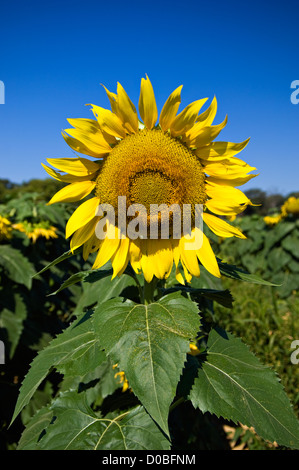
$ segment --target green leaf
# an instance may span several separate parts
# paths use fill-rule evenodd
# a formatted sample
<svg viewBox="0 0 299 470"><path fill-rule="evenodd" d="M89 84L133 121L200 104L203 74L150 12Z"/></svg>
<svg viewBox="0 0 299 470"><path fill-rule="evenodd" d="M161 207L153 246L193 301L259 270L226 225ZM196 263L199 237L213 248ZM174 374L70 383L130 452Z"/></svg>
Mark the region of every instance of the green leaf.
<svg viewBox="0 0 299 470"><path fill-rule="evenodd" d="M237 338L219 329L211 331L208 340L206 358L202 359L196 380L190 394L190 398L194 406L200 408L202 412L209 412L223 417L236 423L239 422L245 425L254 427L257 433L264 439L292 448L299 449L299 423L294 414L287 396L273 371L260 363L258 359L249 351L248 347Z"/></svg>
<svg viewBox="0 0 299 470"><path fill-rule="evenodd" d="M225 276L230 278L244 281L249 282L256 284L272 286L276 286L276 284L274 284L268 281L264 280L258 276L254 274L251 274L244 270L233 265L230 265L222 262L218 260L219 270L220 268L220 273Z"/></svg>
<svg viewBox="0 0 299 470"><path fill-rule="evenodd" d="M188 292L192 297L197 298L204 297L210 300L214 301L227 308L232 308L233 297L228 289L224 290L208 289L199 289L190 287L182 286L175 286L168 289L162 290L163 294L167 294L175 291Z"/></svg>
<svg viewBox="0 0 299 470"><path fill-rule="evenodd" d="M61 255L57 258L44 267L43 269L33 275L33 277L35 277L41 274L46 271L52 267L65 260L81 252L82 250L81 246L80 248L79 248L73 252L70 250L69 250Z"/></svg>
<svg viewBox="0 0 299 470"><path fill-rule="evenodd" d="M113 270L111 269L107 270L99 269L94 271L92 270L81 271L72 275L65 281L62 284L56 291L48 295L55 295L64 289L79 282L85 281L86 282L95 282L113 274Z"/></svg>
<svg viewBox="0 0 299 470"><path fill-rule="evenodd" d="M48 407L45 407L37 411L37 412L30 421L23 432L18 445L17 450L38 450L38 441L43 431L49 426L53 416L53 412L48 409Z"/></svg>
<svg viewBox="0 0 299 470"><path fill-rule="evenodd" d="M107 269L100 268L98 269L94 269L82 271L76 273L71 276L63 282L59 289L48 295L55 295L62 290L75 284L79 282L94 283L99 281L107 277L111 278L113 274L113 268ZM135 280L135 274L132 269L127 268L123 274L129 276ZM117 278L121 280L121 277Z"/></svg>
<svg viewBox="0 0 299 470"><path fill-rule="evenodd" d="M221 279L216 277L207 271L208 270L203 267L205 266L200 266L200 276L198 277L193 276L191 282L191 287L196 288L203 289L222 290L222 281Z"/></svg>
<svg viewBox="0 0 299 470"><path fill-rule="evenodd" d="M27 404L42 381L47 375L52 368L56 368L60 373L74 375L84 375L89 371L94 370L102 361L106 359L105 355L102 351L92 327L90 312L88 312L82 317L75 321L65 330L59 335L43 350L34 358L29 371L22 384L12 420L13 421L23 408Z"/></svg>
<svg viewBox="0 0 299 470"><path fill-rule="evenodd" d="M6 245L0 245L0 265L2 265L8 273L10 279L19 284L25 285L30 290L32 283L32 278L34 271L33 265L29 262L27 258L18 250L10 246Z"/></svg>
<svg viewBox="0 0 299 470"><path fill-rule="evenodd" d="M291 271L295 273L299 273L299 262L297 260L293 259L292 259L288 266Z"/></svg>
<svg viewBox="0 0 299 470"><path fill-rule="evenodd" d="M277 243L282 241L283 238L295 228L295 224L292 222L283 221L285 222L277 224L274 228L269 229L269 233L267 233L267 236L265 242L265 250L268 251Z"/></svg>
<svg viewBox="0 0 299 470"><path fill-rule="evenodd" d="M290 262L292 258L290 254L287 252L281 247L272 248L267 257L267 262L268 266L272 272L277 272L285 270L286 265Z"/></svg>
<svg viewBox="0 0 299 470"><path fill-rule="evenodd" d="M120 296L124 289L135 284L132 278L124 274L122 276L114 278L112 281L110 277L103 278L100 282L91 282L93 283L86 282L86 277L82 284L83 292L78 301L73 314L76 315L83 311L85 308L89 308L93 306L97 303L104 302L114 297Z"/></svg>
<svg viewBox="0 0 299 470"><path fill-rule="evenodd" d="M189 350L189 341L195 338L200 326L200 320L196 304L177 293L165 296L158 302L147 305L137 304L131 301L120 299L113 299L103 304L99 304L94 313L94 326L102 345L114 362L119 364L119 369L124 371L130 386L143 405L164 432L168 433L168 419L169 407L175 395L176 389L186 358L186 354Z"/></svg>
<svg viewBox="0 0 299 470"><path fill-rule="evenodd" d="M281 244L284 249L287 250L294 258L294 256L298 258L299 257L298 252L298 235L297 235L294 230L291 235L290 235L285 238L284 239Z"/></svg>
<svg viewBox="0 0 299 470"><path fill-rule="evenodd" d="M10 360L14 354L23 330L23 325L24 321L27 316L27 308L25 303L22 297L18 292L14 296L14 312L13 312L6 308L2 309L0 320L0 337L4 342L8 341L9 345L9 354Z"/></svg>
<svg viewBox="0 0 299 470"><path fill-rule="evenodd" d="M46 428L46 433L40 440L39 446L43 450L167 450L169 447L169 443L147 413L139 406L132 410L123 413L119 415L114 414L110 414L104 417L96 415L86 402L85 395L70 391L55 400L51 408L55 419L53 423Z"/></svg>

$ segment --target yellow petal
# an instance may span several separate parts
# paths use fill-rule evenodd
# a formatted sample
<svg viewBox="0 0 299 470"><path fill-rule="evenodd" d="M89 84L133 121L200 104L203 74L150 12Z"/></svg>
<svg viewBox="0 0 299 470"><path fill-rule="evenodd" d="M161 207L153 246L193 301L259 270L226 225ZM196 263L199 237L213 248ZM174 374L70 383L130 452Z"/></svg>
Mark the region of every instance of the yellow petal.
<svg viewBox="0 0 299 470"><path fill-rule="evenodd" d="M208 109L197 117L196 122L202 124L202 127L210 126L214 120L215 117L217 112L217 101L215 95Z"/></svg>
<svg viewBox="0 0 299 470"><path fill-rule="evenodd" d="M158 279L163 279L169 276L172 269L173 263L173 254L171 245L171 241L167 239L162 239L158 240L153 240L152 247L153 251L152 256L152 261L154 265L154 269L155 275Z"/></svg>
<svg viewBox="0 0 299 470"><path fill-rule="evenodd" d="M83 158L51 158L46 160L48 163L61 171L77 176L85 176L90 175L100 170L100 165L87 159Z"/></svg>
<svg viewBox="0 0 299 470"><path fill-rule="evenodd" d="M104 138L102 133L99 129L97 133L88 133L80 129L70 128L65 130L65 134L66 133L71 136L76 141L80 142L84 147L88 149L90 155L94 156L95 155L100 156L110 152L111 148L110 146Z"/></svg>
<svg viewBox="0 0 299 470"><path fill-rule="evenodd" d="M175 264L176 268L178 266L180 259L180 239L173 239L172 238L171 243L173 254L173 260Z"/></svg>
<svg viewBox="0 0 299 470"><path fill-rule="evenodd" d="M62 135L66 143L76 152L97 158L99 158L99 154L94 152L80 141L79 140L72 137L63 132L62 131Z"/></svg>
<svg viewBox="0 0 299 470"><path fill-rule="evenodd" d="M154 276L154 272L152 263L150 263L149 257L145 254L142 253L141 259L140 264L141 262L141 267L144 277L144 278L148 283L151 282Z"/></svg>
<svg viewBox="0 0 299 470"><path fill-rule="evenodd" d="M239 238L246 239L246 236L236 227L232 226L222 219L219 218L205 212L203 214L203 219L204 221L211 230L218 236L226 238L235 236Z"/></svg>
<svg viewBox="0 0 299 470"><path fill-rule="evenodd" d="M141 88L139 102L139 110L141 118L143 122L148 129L152 129L157 121L158 115L157 107L153 88L151 83L148 77L146 75L146 79L142 78L141 81Z"/></svg>
<svg viewBox="0 0 299 470"><path fill-rule="evenodd" d="M181 261L184 273L185 278L188 284L189 283L190 283L192 279L192 275L189 272L184 262L183 261L182 259Z"/></svg>
<svg viewBox="0 0 299 470"><path fill-rule="evenodd" d="M196 251L191 249L188 249L188 244L193 243L194 239L191 234L191 237L185 236L183 236L180 240L180 251L181 259L185 266L191 274L192 276L199 277L200 275L200 270L198 260L196 255Z"/></svg>
<svg viewBox="0 0 299 470"><path fill-rule="evenodd" d="M197 117L199 111L204 104L207 100L207 98L201 99L190 104L178 115L174 119L171 124L170 129L172 136L178 136L183 134L191 128L194 124Z"/></svg>
<svg viewBox="0 0 299 470"><path fill-rule="evenodd" d="M130 258L130 262L133 269L138 275L141 269L141 261L140 263L141 258L141 254L140 245L138 241L139 240L132 240L131 239L129 248Z"/></svg>
<svg viewBox="0 0 299 470"><path fill-rule="evenodd" d="M97 119L101 129L109 134L110 134L119 138L125 138L126 134L123 124L118 116L109 110L95 105L90 105L92 106L92 110Z"/></svg>
<svg viewBox="0 0 299 470"><path fill-rule="evenodd" d="M95 197L90 199L89 199L81 204L74 212L68 221L66 225L66 238L69 238L74 232L88 223L92 219L96 216L97 209L100 202L99 198Z"/></svg>
<svg viewBox="0 0 299 470"><path fill-rule="evenodd" d="M143 241L141 264L142 270L147 281L150 282L155 275L159 279L163 279L168 277L171 271L173 263L173 255L171 245L171 241L162 239L158 240L147 239Z"/></svg>
<svg viewBox="0 0 299 470"><path fill-rule="evenodd" d="M129 260L129 251L130 239L127 237L120 239L120 243L118 248L114 255L113 255L111 259L112 263L113 273L112 279L114 279L117 275L120 276L126 268Z"/></svg>
<svg viewBox="0 0 299 470"><path fill-rule="evenodd" d="M76 250L77 248L81 246L94 235L95 231L95 228L98 218L95 218L90 221L84 226L77 230L72 237L70 243L70 248L72 252Z"/></svg>
<svg viewBox="0 0 299 470"><path fill-rule="evenodd" d="M96 174L97 173L90 174L92 175L82 176L76 176L67 174L63 175L51 168L41 163L41 164L48 174L52 177L59 181L69 183L83 181L90 181Z"/></svg>
<svg viewBox="0 0 299 470"><path fill-rule="evenodd" d="M86 261L90 254L98 250L103 241L103 240L98 239L95 233L93 233L89 239L87 239L83 246L83 259ZM98 220L97 216L94 221L96 226ZM81 228L84 230L85 226Z"/></svg>
<svg viewBox="0 0 299 470"><path fill-rule="evenodd" d="M137 113L135 107L124 90L122 86L118 83L117 90L119 94L112 93L105 87L104 87L110 102L111 107L112 111L116 114L121 121L124 127L129 134L138 132L138 118Z"/></svg>
<svg viewBox="0 0 299 470"><path fill-rule="evenodd" d="M203 240L202 247L196 251L197 256L202 265L213 275L216 277L220 278L221 276L216 258L209 241L205 234L201 234L203 235Z"/></svg>
<svg viewBox="0 0 299 470"><path fill-rule="evenodd" d="M205 202L206 207L212 212L219 215L224 215L228 216L240 213L246 209L247 205L252 204L251 202L243 192L238 189L231 186L218 185L213 183L206 183L206 193L211 199Z"/></svg>
<svg viewBox="0 0 299 470"><path fill-rule="evenodd" d="M120 242L120 239L117 235L114 239L106 237L102 242L99 249L97 256L94 263L92 267L92 269L97 269L103 266L112 258L119 246Z"/></svg>
<svg viewBox="0 0 299 470"><path fill-rule="evenodd" d="M101 155L108 153L112 150L104 135L97 121L89 119L68 119L68 121L75 129L65 129L66 134L67 133L77 140L81 142L84 146L90 150L92 154Z"/></svg>
<svg viewBox="0 0 299 470"><path fill-rule="evenodd" d="M231 158L231 159L220 162L206 162L204 166L204 170L207 175L222 178L227 178L242 177L251 171L255 170L256 168L251 166L239 159L235 159Z"/></svg>
<svg viewBox="0 0 299 470"><path fill-rule="evenodd" d="M237 158L233 157L232 158L224 160L221 162L207 162L204 166L204 170L207 175L210 175L208 179L208 183L214 183L220 185L239 186L246 183L251 179L258 175L248 175L247 173L256 169L255 167L252 167L243 161Z"/></svg>
<svg viewBox="0 0 299 470"><path fill-rule="evenodd" d="M185 285L184 279L180 271L178 265L176 268L175 275L176 279L180 284Z"/></svg>
<svg viewBox="0 0 299 470"><path fill-rule="evenodd" d="M204 127L197 136L193 140L189 142L189 146L191 147L195 147L196 148L204 146L208 144L216 138L224 127L226 126L227 122L227 116L226 116L223 122L218 125L212 126Z"/></svg>
<svg viewBox="0 0 299 470"><path fill-rule="evenodd" d="M218 142L213 142L206 146L197 148L195 152L198 157L204 160L217 161L221 161L226 159L232 157L244 149L248 143L250 139L248 139L243 142L239 143L225 142L220 141Z"/></svg>
<svg viewBox="0 0 299 470"><path fill-rule="evenodd" d="M136 133L138 130L138 117L135 106L133 104L127 94L123 88L120 83L117 84L118 104L118 112L120 116L124 126L129 133Z"/></svg>
<svg viewBox="0 0 299 470"><path fill-rule="evenodd" d="M211 104L207 110L203 113L198 116L195 123L186 133L186 141L189 142L193 141L200 133L204 127L211 126L212 123L215 117L217 109L217 101L215 97L214 97Z"/></svg>
<svg viewBox="0 0 299 470"><path fill-rule="evenodd" d="M87 133L98 134L96 133L101 132L97 121L92 119L78 118L70 118L66 120L74 127Z"/></svg>
<svg viewBox="0 0 299 470"><path fill-rule="evenodd" d="M116 144L116 139L112 136L101 129L99 124L97 120L91 119L86 119L80 118L78 119L67 119L70 124L74 127L91 136L93 141L108 150L105 151L108 152L112 149L109 146L111 144ZM109 145L107 147L107 142Z"/></svg>
<svg viewBox="0 0 299 470"><path fill-rule="evenodd" d="M154 276L154 267L152 262L151 261L150 256L148 256L149 247L148 246L148 242L151 240L143 239L142 240L138 240L140 245L141 254L140 263L141 267L144 277L147 282L151 282Z"/></svg>
<svg viewBox="0 0 299 470"><path fill-rule="evenodd" d="M113 113L118 114L118 98L117 94L111 92L103 85L101 86L103 86L105 90L107 95L110 102L111 108Z"/></svg>
<svg viewBox="0 0 299 470"><path fill-rule="evenodd" d="M82 182L75 182L68 185L57 192L51 199L48 203L48 205L59 202L71 202L78 201L82 199L88 195L94 188L97 182L89 181L84 181Z"/></svg>
<svg viewBox="0 0 299 470"><path fill-rule="evenodd" d="M162 109L159 120L159 123L163 131L166 132L169 130L178 110L181 100L181 93L182 85L172 92L170 96L169 96Z"/></svg>
<svg viewBox="0 0 299 470"><path fill-rule="evenodd" d="M236 187L240 186L246 183L253 178L254 178L259 175L257 174L252 174L254 175L238 176L233 176L231 175L224 178L213 177L209 177L209 182L212 182L219 185L227 185L231 186Z"/></svg>

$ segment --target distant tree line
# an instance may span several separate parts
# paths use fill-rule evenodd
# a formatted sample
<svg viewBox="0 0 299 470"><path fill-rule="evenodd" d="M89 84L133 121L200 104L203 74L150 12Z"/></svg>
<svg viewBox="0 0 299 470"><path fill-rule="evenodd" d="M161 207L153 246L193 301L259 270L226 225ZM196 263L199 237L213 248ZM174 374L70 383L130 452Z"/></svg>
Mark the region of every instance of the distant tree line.
<svg viewBox="0 0 299 470"><path fill-rule="evenodd" d="M0 203L5 203L21 194L26 193L36 193L39 195L38 199L48 201L58 190L62 188L65 184L58 181L52 178L47 178L45 179L32 179L27 182L24 182L20 184L14 183L7 179L0 179Z"/></svg>
<svg viewBox="0 0 299 470"><path fill-rule="evenodd" d="M279 209L288 198L292 196L299 198L299 191L289 193L286 197L278 193L270 194L258 188L254 188L249 190L245 191L246 196L250 199L253 204L258 204L258 206L248 206L244 214L248 215L255 214L266 215Z"/></svg>

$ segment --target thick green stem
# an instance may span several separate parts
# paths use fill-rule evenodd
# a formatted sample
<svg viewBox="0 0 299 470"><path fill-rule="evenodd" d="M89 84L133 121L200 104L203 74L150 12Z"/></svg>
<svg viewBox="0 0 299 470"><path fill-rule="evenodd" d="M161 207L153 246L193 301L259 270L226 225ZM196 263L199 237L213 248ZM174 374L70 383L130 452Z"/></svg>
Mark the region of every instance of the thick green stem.
<svg viewBox="0 0 299 470"><path fill-rule="evenodd" d="M180 404L185 402L185 398L183 397L181 397L178 399L170 406L169 411L169 412L173 411L176 407L180 405Z"/></svg>
<svg viewBox="0 0 299 470"><path fill-rule="evenodd" d="M153 278L151 282L148 283L145 279L144 281L143 294L143 303L146 305L151 303L154 302L154 293L156 288L157 280L156 278Z"/></svg>

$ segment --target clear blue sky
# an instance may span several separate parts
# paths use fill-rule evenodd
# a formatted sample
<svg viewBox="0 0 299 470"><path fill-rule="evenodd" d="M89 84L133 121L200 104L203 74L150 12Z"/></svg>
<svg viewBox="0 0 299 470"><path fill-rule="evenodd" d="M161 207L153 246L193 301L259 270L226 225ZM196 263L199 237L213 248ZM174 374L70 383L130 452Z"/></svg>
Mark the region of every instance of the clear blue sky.
<svg viewBox="0 0 299 470"><path fill-rule="evenodd" d="M119 80L137 107L141 78L147 74L153 84L159 110L172 91L182 83L182 107L195 99L216 95L218 102L217 124L228 114L228 123L218 139L239 142L251 136L250 143L240 156L257 168L260 175L241 188L259 187L269 192L283 192L298 191L299 105L291 104L291 82L299 79L298 1L237 1L153 0L149 2L133 1L56 1L46 2L30 1L1 2L0 60L0 79L5 83L5 104L0 104L0 141L1 177L17 182L47 177L40 164L49 158L74 156L61 136L61 129L69 127L66 118L91 117L87 102L109 108L109 103L101 83L114 92Z"/></svg>

